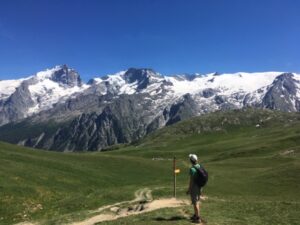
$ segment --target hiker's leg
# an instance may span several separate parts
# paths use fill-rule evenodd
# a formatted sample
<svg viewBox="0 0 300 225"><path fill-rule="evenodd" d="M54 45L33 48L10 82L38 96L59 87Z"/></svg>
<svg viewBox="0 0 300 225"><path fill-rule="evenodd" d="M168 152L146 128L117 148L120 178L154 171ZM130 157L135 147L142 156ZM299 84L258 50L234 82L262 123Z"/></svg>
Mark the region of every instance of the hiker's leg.
<svg viewBox="0 0 300 225"><path fill-rule="evenodd" d="M198 221L200 217L199 214L199 208L200 194L200 190L196 185L192 187L191 193L191 197L192 203L194 210L194 215L193 217L195 221Z"/></svg>
<svg viewBox="0 0 300 225"><path fill-rule="evenodd" d="M198 214L199 218L201 218L200 214L201 215L200 209L201 211L201 206L200 201L197 203L198 207Z"/></svg>
<svg viewBox="0 0 300 225"><path fill-rule="evenodd" d="M201 216L200 217L201 213L201 211L200 213L201 207L201 197L203 190L203 188L200 188L200 191L198 197L198 203L197 201L198 207L198 211L199 215L198 213L199 219Z"/></svg>
<svg viewBox="0 0 300 225"><path fill-rule="evenodd" d="M194 215L199 218L199 205L197 201L194 205L193 203L194 211Z"/></svg>

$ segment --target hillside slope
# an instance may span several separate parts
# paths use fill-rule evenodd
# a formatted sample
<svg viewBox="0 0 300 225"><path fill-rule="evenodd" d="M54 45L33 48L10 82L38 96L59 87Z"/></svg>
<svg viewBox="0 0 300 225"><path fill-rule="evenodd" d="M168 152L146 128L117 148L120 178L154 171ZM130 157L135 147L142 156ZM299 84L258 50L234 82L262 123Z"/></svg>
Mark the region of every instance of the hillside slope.
<svg viewBox="0 0 300 225"><path fill-rule="evenodd" d="M203 204L203 217L210 224L226 225L251 224L257 225L290 224L299 224L300 197L299 193L300 147L300 127L298 114L288 114L264 111L250 111L246 115L244 111L220 112L186 121L163 129L135 144L112 151L89 153L61 153L33 150L0 142L0 224L11 224L22 221L36 221L42 224L59 224L76 221L95 215L95 210L101 206L133 199L135 191L144 188L152 190L154 199L161 197L170 197L172 193L172 157L177 156L178 166L182 171L178 176L178 185L177 189L179 198L186 198L185 194L187 183L187 171L189 164L187 157L188 153L196 153L209 171L210 179L204 193L208 198ZM165 224L190 224L184 215L191 213L191 207L184 206L178 209L167 209L104 223L109 224L160 224L163 220ZM206 128L218 127L218 129L205 129L204 133L196 129L200 125ZM219 121L227 119L221 131ZM171 219L179 215L176 221ZM261 121L257 128L257 121Z"/></svg>

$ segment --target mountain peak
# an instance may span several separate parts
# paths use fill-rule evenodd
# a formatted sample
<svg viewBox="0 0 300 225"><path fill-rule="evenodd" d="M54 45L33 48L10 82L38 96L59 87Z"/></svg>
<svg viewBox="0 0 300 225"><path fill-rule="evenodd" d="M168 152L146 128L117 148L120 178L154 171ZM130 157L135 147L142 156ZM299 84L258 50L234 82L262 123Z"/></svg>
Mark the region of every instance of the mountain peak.
<svg viewBox="0 0 300 225"><path fill-rule="evenodd" d="M82 82L80 76L76 70L70 68L69 69L67 65L63 65L57 68L60 68L54 72L51 77L51 80L61 83L70 87L78 86L82 86Z"/></svg>
<svg viewBox="0 0 300 225"><path fill-rule="evenodd" d="M130 68L125 72L124 76L126 80L128 83L132 83L136 81L151 77L152 76L154 77L161 76L152 69L148 68Z"/></svg>
<svg viewBox="0 0 300 225"><path fill-rule="evenodd" d="M295 74L286 72L284 73L280 74L282 75L277 76L277 79L276 77L275 81L280 80L280 81L289 80L293 78L295 76L293 75Z"/></svg>
<svg viewBox="0 0 300 225"><path fill-rule="evenodd" d="M162 76L158 73L153 70L154 69L142 68L139 69L135 68L130 68L125 72L124 77L125 81L128 83L132 83L137 82L138 86L138 89L143 89L147 87L151 80L155 79L156 78L162 78Z"/></svg>
<svg viewBox="0 0 300 225"><path fill-rule="evenodd" d="M54 67L54 68L39 72L36 75L36 77L40 79L49 79L53 81L69 87L82 86L82 81L78 72L73 69L69 68L66 64L62 65L59 65Z"/></svg>

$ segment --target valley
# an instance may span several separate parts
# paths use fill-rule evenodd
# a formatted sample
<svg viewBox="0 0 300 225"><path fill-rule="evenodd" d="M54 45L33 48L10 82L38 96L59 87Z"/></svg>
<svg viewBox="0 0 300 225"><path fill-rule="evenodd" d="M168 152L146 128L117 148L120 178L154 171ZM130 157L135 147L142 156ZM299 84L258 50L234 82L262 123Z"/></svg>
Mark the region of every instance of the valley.
<svg viewBox="0 0 300 225"><path fill-rule="evenodd" d="M191 152L196 153L209 172L210 178L204 193L207 199L202 202L202 217L210 224L271 224L299 224L298 214L300 207L299 182L300 125L299 115L261 110L242 111L218 112L178 123L160 130L134 144L126 146L116 146L112 151L83 153L61 153L29 149L1 142L0 151L1 194L0 201L0 224L13 224L24 221L42 224L66 224L80 221L101 214L96 210L104 206L133 200L136 190L146 188L152 190L152 196L154 200L172 197L172 163L169 159L176 155L181 172L177 178L177 187L178 199L189 200L185 194L187 185L189 162L187 156ZM167 208L106 222L102 224L145 224L158 224L162 221L166 224L190 224L185 216L193 213L190 205L171 209ZM195 128L208 127L219 127L201 132ZM267 118L269 122L261 123L260 128L256 127L257 122ZM220 129L219 122L225 119L229 122ZM234 125L229 121L235 121Z"/></svg>

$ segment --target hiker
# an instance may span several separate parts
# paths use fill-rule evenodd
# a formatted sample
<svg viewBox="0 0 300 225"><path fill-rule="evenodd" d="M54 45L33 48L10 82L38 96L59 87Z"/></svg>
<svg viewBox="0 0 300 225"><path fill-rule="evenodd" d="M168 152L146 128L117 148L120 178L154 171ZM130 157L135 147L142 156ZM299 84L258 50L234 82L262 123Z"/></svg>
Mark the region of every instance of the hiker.
<svg viewBox="0 0 300 225"><path fill-rule="evenodd" d="M200 204L199 206L200 197L202 190L206 183L208 178L208 175L203 166L201 166L198 162L198 157L194 154L190 154L189 157L192 166L189 171L190 178L189 185L187 192L187 194L190 194L191 199L193 207L194 207L194 214L191 218L192 221L196 223L200 223L201 222L200 215Z"/></svg>

